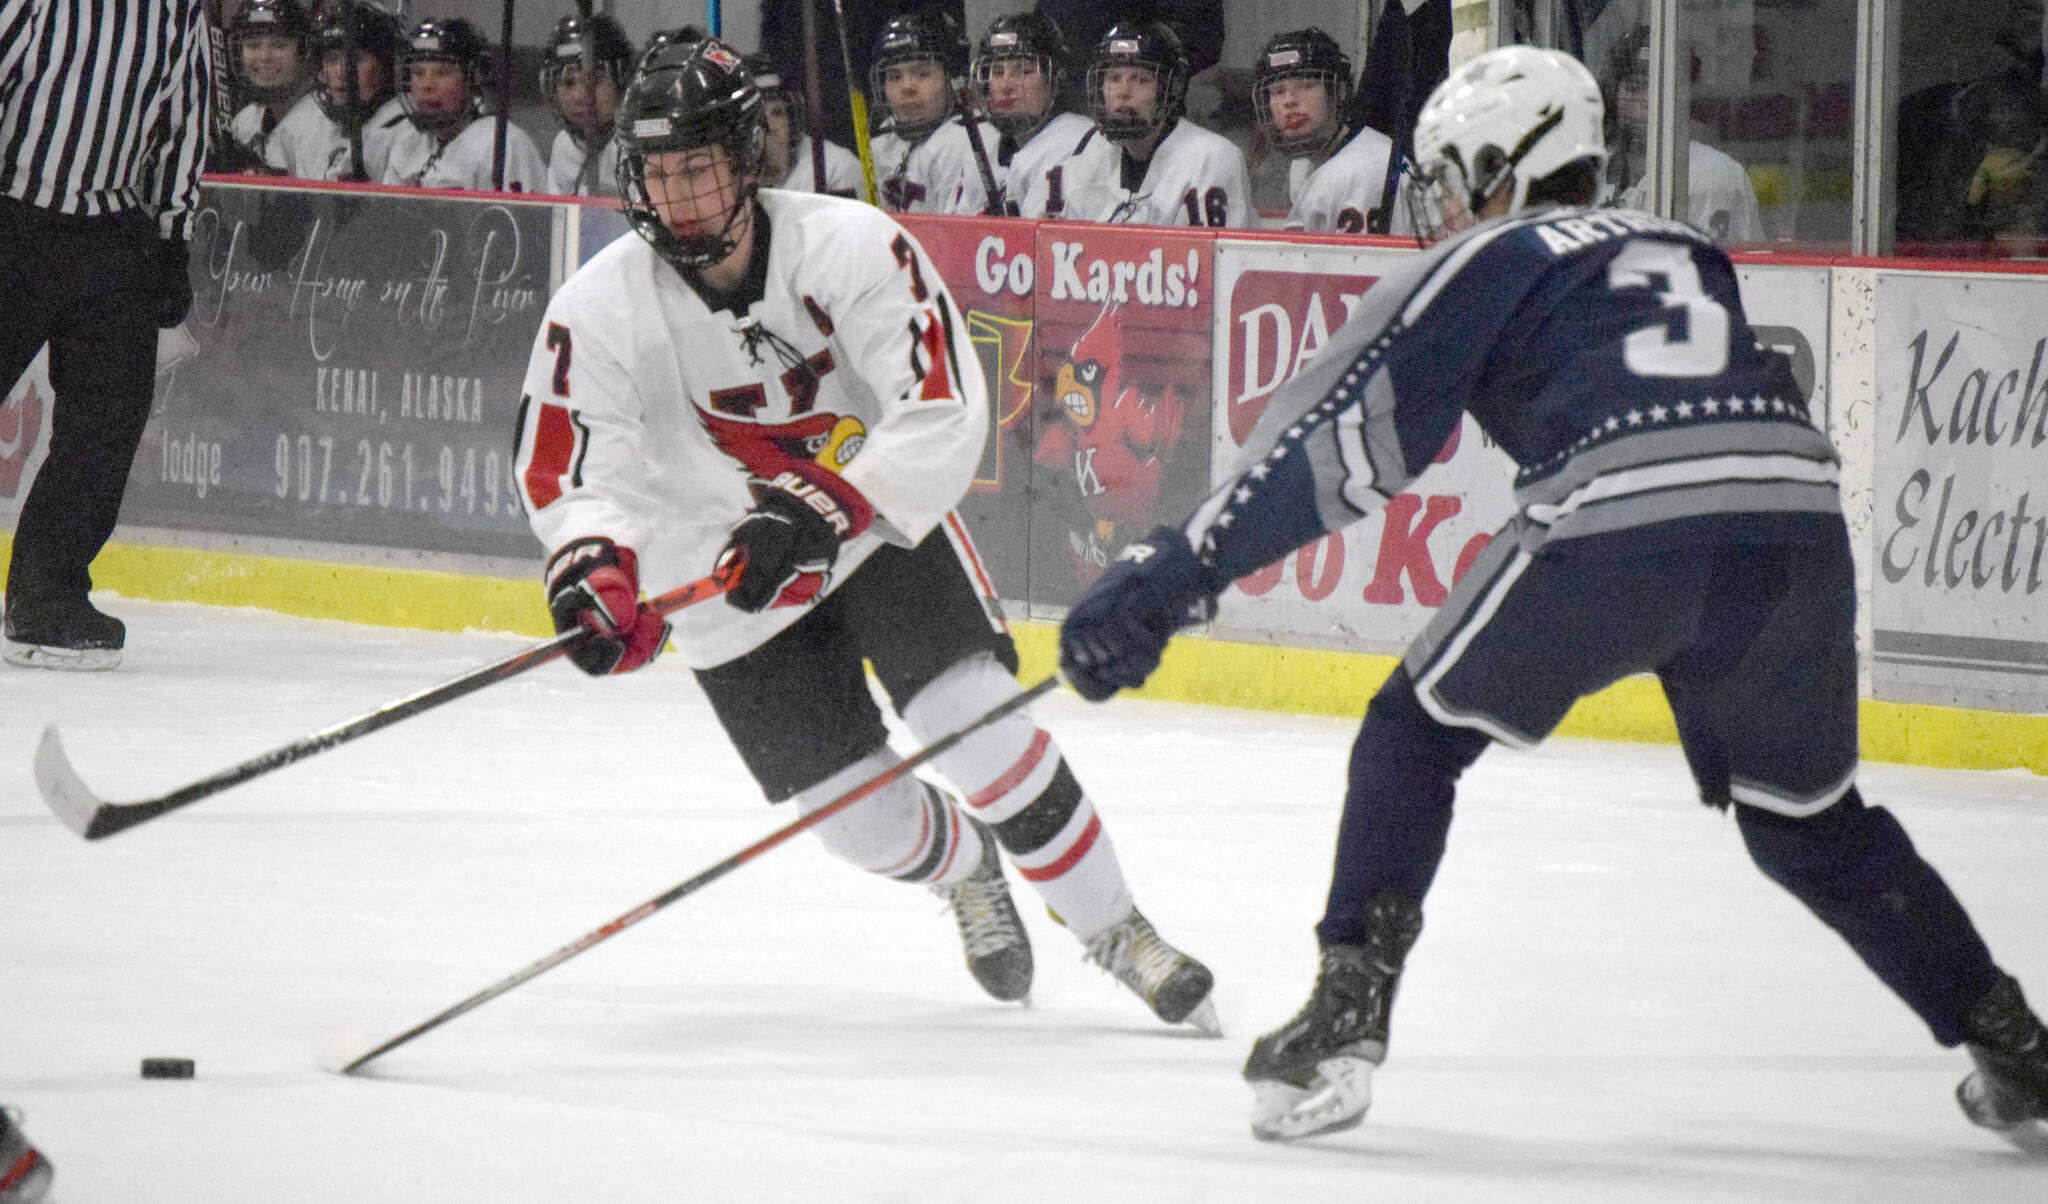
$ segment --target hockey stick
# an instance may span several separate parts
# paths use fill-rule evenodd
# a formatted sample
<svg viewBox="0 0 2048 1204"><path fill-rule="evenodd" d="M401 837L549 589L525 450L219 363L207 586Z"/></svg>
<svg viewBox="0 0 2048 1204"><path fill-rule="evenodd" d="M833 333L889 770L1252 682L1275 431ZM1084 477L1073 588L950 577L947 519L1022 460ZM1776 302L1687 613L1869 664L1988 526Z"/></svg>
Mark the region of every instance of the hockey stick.
<svg viewBox="0 0 2048 1204"><path fill-rule="evenodd" d="M871 205L878 204L877 180L871 144L865 95L853 72L843 0L833 0L835 30L847 89L857 151L862 170L864 198Z"/></svg>
<svg viewBox="0 0 2048 1204"><path fill-rule="evenodd" d="M827 193L827 175L823 125L824 117L818 48L816 8L824 0L798 0L801 5L804 48L805 95L809 116L806 124L810 126L813 191L819 194ZM870 191L869 202L874 200Z"/></svg>
<svg viewBox="0 0 2048 1204"><path fill-rule="evenodd" d="M969 735L1026 706L1059 684L1058 676L1050 676L813 811L776 830L707 869L647 901L536 962L342 1065L339 1073L350 1074L384 1054L503 995L657 913L690 894L909 774L912 770L955 746Z"/></svg>
<svg viewBox="0 0 2048 1204"><path fill-rule="evenodd" d="M493 148L492 187L501 193L506 190L505 174L511 101L511 70L514 53L515 0L502 0L501 39L498 62L494 65L496 77L493 82L494 100L496 108Z"/></svg>
<svg viewBox="0 0 2048 1204"><path fill-rule="evenodd" d="M983 214L989 216L1004 216L1006 209L1001 190L996 182L984 143L980 136L981 120L981 101L971 83L959 89L958 108L985 191L986 199Z"/></svg>
<svg viewBox="0 0 2048 1204"><path fill-rule="evenodd" d="M580 628L426 690L410 695L337 725L319 731L158 797L125 803L104 801L86 786L66 756L55 726L46 726L34 758L34 777L45 802L65 825L88 841L102 839L267 773L454 700L561 657L588 636ZM664 616L726 591L737 572L723 571L681 586L646 603Z"/></svg>

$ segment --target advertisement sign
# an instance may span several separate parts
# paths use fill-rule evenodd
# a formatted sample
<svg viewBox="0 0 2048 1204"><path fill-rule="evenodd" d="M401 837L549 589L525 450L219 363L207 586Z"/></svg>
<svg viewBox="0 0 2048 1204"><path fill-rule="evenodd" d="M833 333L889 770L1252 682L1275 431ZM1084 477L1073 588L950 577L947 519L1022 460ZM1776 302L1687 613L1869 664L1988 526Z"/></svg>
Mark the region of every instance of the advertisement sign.
<svg viewBox="0 0 2048 1204"><path fill-rule="evenodd" d="M1417 635L1496 530L1513 514L1512 465L1467 418L1429 470L1379 512L1237 582L1220 600L1215 628L1220 635L1282 636L1291 642L1392 652ZM1274 391L1316 356L1373 284L1409 253L1375 248L1305 247L1226 241L1219 244L1216 271L1218 295L1213 334L1220 371L1213 390L1212 452L1219 482L1235 462Z"/></svg>
<svg viewBox="0 0 2048 1204"><path fill-rule="evenodd" d="M1743 307L1760 344L1785 354L1817 427L1839 439L1828 390L1825 358L1828 346L1830 299L1830 272L1825 267L1736 264L1736 271Z"/></svg>
<svg viewBox="0 0 2048 1204"><path fill-rule="evenodd" d="M1882 274L1876 280L1875 496L1872 551L1873 691L1882 698L2016 709L2048 708L2048 322L2048 281L2038 277L1975 278Z"/></svg>
<svg viewBox="0 0 2048 1204"><path fill-rule="evenodd" d="M48 451L52 392L47 370L48 348L41 350L23 374L0 399L0 516L6 516L11 527L13 518L18 515L37 468Z"/></svg>
<svg viewBox="0 0 2048 1204"><path fill-rule="evenodd" d="M126 524L423 551L534 559L540 551L519 508L511 464L520 384L549 291L557 209L552 206L208 185L193 227L194 308L187 324L197 349L158 377L154 410L130 479L122 516Z"/></svg>
<svg viewBox="0 0 2048 1204"><path fill-rule="evenodd" d="M1214 240L1197 232L1047 222L1039 227L1035 265L1036 394L1031 424L1030 600L1034 607L1061 609L1098 576L1125 544L1142 538L1155 524L1191 511L1208 490Z"/></svg>

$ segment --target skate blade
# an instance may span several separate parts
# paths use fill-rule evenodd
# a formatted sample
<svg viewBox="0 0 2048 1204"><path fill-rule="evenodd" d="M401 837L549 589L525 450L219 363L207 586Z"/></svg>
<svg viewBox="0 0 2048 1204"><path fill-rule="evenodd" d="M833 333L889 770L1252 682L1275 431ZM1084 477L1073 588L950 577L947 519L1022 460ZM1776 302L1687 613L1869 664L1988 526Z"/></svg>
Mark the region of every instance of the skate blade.
<svg viewBox="0 0 2048 1204"><path fill-rule="evenodd" d="M1375 1064L1360 1057L1340 1056L1318 1062L1316 1078L1308 1089L1273 1080L1253 1083L1255 1099L1251 1126L1254 1137L1264 1141L1292 1141L1342 1131L1359 1125L1371 1104L1370 1080Z"/></svg>
<svg viewBox="0 0 2048 1204"><path fill-rule="evenodd" d="M65 671L105 671L118 667L122 658L121 649L69 649L19 643L10 640L5 643L5 651L0 656L6 663L20 667L49 669Z"/></svg>
<svg viewBox="0 0 2048 1204"><path fill-rule="evenodd" d="M2026 1114L2010 1114L2001 1108L1999 1098L1987 1087L1980 1072L1972 1072L1956 1089L1956 1100L1971 1123L1994 1133L2017 1149L2031 1155L2048 1157L2048 1122Z"/></svg>
<svg viewBox="0 0 2048 1204"><path fill-rule="evenodd" d="M1191 1027L1205 1037L1221 1038L1225 1035L1213 1002L1213 997L1205 999L1179 1022Z"/></svg>

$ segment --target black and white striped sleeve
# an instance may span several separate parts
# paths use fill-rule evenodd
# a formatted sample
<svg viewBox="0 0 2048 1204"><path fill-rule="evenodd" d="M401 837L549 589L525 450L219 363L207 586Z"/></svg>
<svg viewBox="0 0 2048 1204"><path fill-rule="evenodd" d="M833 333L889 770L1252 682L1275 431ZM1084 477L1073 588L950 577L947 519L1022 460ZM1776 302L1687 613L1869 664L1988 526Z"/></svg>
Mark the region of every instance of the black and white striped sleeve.
<svg viewBox="0 0 2048 1204"><path fill-rule="evenodd" d="M166 87L162 137L155 164L155 197L160 237L183 241L190 237L190 218L197 207L200 179L206 160L214 106L212 43L205 21L203 4L192 0L186 6L175 72Z"/></svg>

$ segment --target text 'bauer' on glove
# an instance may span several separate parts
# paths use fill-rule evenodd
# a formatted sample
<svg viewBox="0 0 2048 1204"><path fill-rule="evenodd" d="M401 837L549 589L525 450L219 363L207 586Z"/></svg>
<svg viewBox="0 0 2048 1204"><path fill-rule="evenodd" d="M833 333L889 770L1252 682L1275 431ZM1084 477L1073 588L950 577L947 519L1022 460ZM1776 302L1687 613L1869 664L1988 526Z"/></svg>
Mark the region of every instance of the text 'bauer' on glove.
<svg viewBox="0 0 2048 1204"><path fill-rule="evenodd" d="M854 516L833 493L789 470L768 481L750 481L756 504L733 528L717 563L722 570L743 556L737 578L725 594L727 602L753 614L773 606L803 605L823 592L842 543L860 533L867 524L867 515Z"/></svg>
<svg viewBox="0 0 2048 1204"><path fill-rule="evenodd" d="M558 635L581 627L594 634L569 648L567 655L582 671L593 676L629 672L655 659L667 641L671 625L657 612L641 604L636 552L602 537L586 537L567 544L550 558L546 572L549 609Z"/></svg>
<svg viewBox="0 0 2048 1204"><path fill-rule="evenodd" d="M1139 687L1157 669L1166 644L1177 630L1213 617L1215 590L1181 529L1161 525L1140 542L1129 545L1096 583L1083 593L1069 612L1060 633L1060 667L1072 687L1090 701L1103 701L1120 689Z"/></svg>

